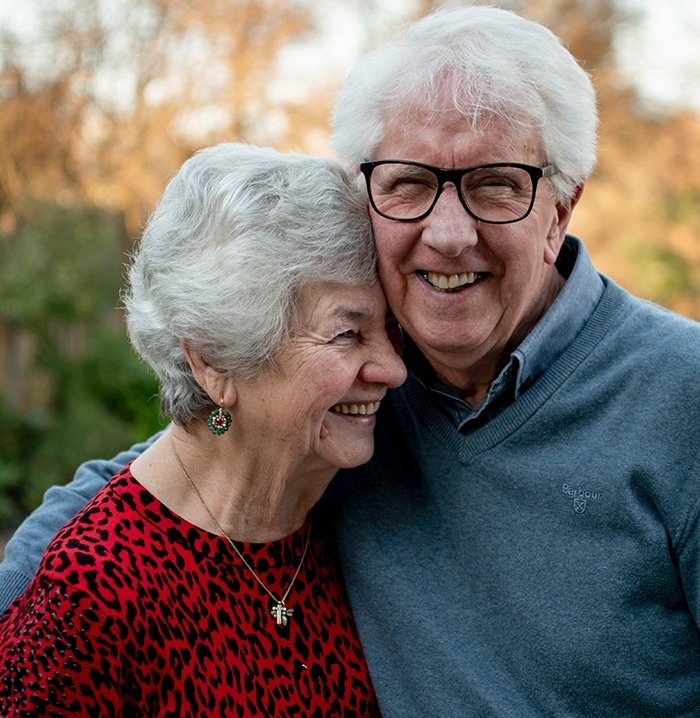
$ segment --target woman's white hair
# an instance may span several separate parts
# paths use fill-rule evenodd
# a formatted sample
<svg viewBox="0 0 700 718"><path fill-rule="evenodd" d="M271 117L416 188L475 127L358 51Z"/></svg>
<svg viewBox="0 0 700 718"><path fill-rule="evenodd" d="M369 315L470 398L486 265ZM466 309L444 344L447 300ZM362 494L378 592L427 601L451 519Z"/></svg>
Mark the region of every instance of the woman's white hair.
<svg viewBox="0 0 700 718"><path fill-rule="evenodd" d="M129 287L124 295L129 338L136 349L160 379L162 411L183 426L211 411L213 403L194 380L181 347L181 341L217 368L228 372L240 381L247 381L274 364L274 357L301 320L296 311L301 290L315 284L364 285L376 280L376 260L364 193L335 161L235 143L224 143L199 151L183 164L168 186L146 226L139 247L128 270Z"/></svg>
<svg viewBox="0 0 700 718"><path fill-rule="evenodd" d="M416 110L439 113L448 98L476 131L494 117L508 122L514 131L538 131L545 162L556 163L561 173L552 178L559 198L571 196L576 187L594 170L598 120L595 94L589 77L551 31L510 11L484 6L436 12L408 26L395 42L364 57L349 76L337 98L332 121L334 132L331 143L338 156L354 164L377 158L373 153L383 138L386 124L408 122Z"/></svg>

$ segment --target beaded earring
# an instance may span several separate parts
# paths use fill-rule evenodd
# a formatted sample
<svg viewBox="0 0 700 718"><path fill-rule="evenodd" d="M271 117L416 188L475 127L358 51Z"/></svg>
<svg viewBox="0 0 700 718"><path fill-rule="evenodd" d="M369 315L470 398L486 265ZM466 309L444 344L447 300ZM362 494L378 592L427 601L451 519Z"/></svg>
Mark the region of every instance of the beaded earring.
<svg viewBox="0 0 700 718"><path fill-rule="evenodd" d="M230 413L226 410L225 412L221 406L211 412L207 420L208 427L211 432L216 435L221 435L227 432L231 425L232 421Z"/></svg>

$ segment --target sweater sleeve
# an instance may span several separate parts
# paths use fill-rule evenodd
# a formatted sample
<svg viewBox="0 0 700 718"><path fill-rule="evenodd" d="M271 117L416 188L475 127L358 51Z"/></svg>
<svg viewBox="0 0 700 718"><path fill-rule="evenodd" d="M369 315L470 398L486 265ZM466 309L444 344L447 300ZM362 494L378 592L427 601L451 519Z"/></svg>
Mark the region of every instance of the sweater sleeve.
<svg viewBox="0 0 700 718"><path fill-rule="evenodd" d="M40 572L19 601L0 618L0 716L87 716L97 718L121 715L120 673L123 662L123 644L117 640L104 642L104 623L108 621L115 634L125 635L129 627L115 620L108 608L82 585L75 586L63 579L62 573Z"/></svg>
<svg viewBox="0 0 700 718"><path fill-rule="evenodd" d="M61 527L71 519L121 468L142 453L161 433L157 433L145 442L138 443L109 460L95 460L84 463L78 469L72 481L68 485L51 487L46 493L42 504L22 523L6 546L4 559L0 566L0 613L4 613L7 608L26 588L35 574L45 550L51 540Z"/></svg>

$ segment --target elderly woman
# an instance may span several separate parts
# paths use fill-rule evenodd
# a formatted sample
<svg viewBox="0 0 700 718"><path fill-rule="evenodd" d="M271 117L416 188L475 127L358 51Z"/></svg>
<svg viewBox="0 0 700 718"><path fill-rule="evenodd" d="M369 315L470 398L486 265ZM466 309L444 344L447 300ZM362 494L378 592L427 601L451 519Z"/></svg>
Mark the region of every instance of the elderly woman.
<svg viewBox="0 0 700 718"><path fill-rule="evenodd" d="M338 468L357 466L372 457L375 415L386 390L403 382L406 373L385 332L386 306L375 272L375 258L364 196L333 161L226 143L200 152L187 161L168 186L147 227L129 273L130 288L125 299L130 340L160 378L162 409L174 423L146 452L117 475L52 542L33 584L9 609L0 625L0 709L3 716L36 714L216 716L375 715L378 709L341 578L310 512Z"/></svg>

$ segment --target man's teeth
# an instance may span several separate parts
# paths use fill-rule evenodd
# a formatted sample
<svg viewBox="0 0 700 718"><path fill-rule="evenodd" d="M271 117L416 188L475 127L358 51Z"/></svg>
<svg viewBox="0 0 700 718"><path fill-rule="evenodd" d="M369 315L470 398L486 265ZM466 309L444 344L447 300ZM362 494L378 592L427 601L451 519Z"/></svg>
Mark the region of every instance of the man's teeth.
<svg viewBox="0 0 700 718"><path fill-rule="evenodd" d="M470 272L450 275L439 274L434 272L427 272L424 276L430 284L439 289L454 289L459 288L473 284L477 280L478 274L474 272Z"/></svg>
<svg viewBox="0 0 700 718"><path fill-rule="evenodd" d="M337 413L356 415L371 415L377 412L380 405L379 401L374 402L363 404L336 404L331 410Z"/></svg>

